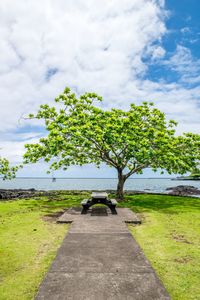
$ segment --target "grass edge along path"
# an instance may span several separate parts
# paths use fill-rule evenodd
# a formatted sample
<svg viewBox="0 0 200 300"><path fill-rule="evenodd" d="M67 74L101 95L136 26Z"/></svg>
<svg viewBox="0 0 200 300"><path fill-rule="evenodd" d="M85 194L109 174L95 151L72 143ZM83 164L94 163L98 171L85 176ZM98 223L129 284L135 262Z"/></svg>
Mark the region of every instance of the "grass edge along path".
<svg viewBox="0 0 200 300"><path fill-rule="evenodd" d="M183 197L153 195L149 197L148 195L130 197L127 203L134 211L138 211L141 215L143 219L142 225L138 226L128 226L134 237L141 247L154 268L157 274L165 286L173 300L200 300L200 235L200 199L195 198Z"/></svg>
<svg viewBox="0 0 200 300"><path fill-rule="evenodd" d="M68 225L64 224L56 224L50 216L51 214L78 203L80 203L80 197L76 196L71 196L66 200L66 196L62 196L50 198L44 197L33 199L29 199L5 201L0 201L0 300L26 300L33 299L43 278L55 256L58 249L67 231Z"/></svg>

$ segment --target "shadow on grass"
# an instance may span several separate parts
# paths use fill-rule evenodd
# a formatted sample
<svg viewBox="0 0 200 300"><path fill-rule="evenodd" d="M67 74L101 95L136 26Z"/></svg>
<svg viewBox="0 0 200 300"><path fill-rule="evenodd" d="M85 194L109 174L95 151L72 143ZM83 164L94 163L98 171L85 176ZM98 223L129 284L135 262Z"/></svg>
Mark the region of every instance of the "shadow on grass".
<svg viewBox="0 0 200 300"><path fill-rule="evenodd" d="M173 214L188 212L195 212L200 211L200 198L184 197L175 196L161 195L139 194L141 195L126 195L124 201L118 203L118 207L127 207L132 209L133 211L138 212L156 211L164 213ZM28 199L23 201L20 205L21 207L26 208L31 211L39 211L47 213L56 212L54 211L63 210L72 207L81 206L81 202L84 198L88 198L89 194L87 193L78 195L62 194L56 193L58 194L43 197ZM110 196L115 196L114 194Z"/></svg>
<svg viewBox="0 0 200 300"><path fill-rule="evenodd" d="M53 195L43 197L28 199L24 199L26 200L19 204L21 207L26 208L31 211L39 211L47 213L52 213L59 210L63 210L73 206L81 206L81 201L88 195L62 195L57 194L52 196Z"/></svg>
<svg viewBox="0 0 200 300"><path fill-rule="evenodd" d="M184 197L175 196L161 195L152 195L146 194L144 195L126 196L124 202L120 202L118 206L121 207L128 207L132 209L137 212L154 211L171 214L176 214L186 212L191 212L200 211L200 198Z"/></svg>

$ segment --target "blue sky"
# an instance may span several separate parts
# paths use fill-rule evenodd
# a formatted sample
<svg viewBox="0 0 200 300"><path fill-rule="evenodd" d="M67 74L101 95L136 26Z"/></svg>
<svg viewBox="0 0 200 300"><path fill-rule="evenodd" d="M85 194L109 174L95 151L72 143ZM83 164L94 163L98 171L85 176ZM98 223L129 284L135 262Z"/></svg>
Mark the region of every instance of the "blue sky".
<svg viewBox="0 0 200 300"><path fill-rule="evenodd" d="M56 1L48 0L40 2L32 0L13 1L9 0L0 2L0 105L0 155L8 158L13 164L19 163L24 152L24 144L37 142L40 137L45 135L45 131L41 122L23 120L23 116L36 111L40 104L46 103L53 104L54 98L63 91L65 86L69 86L79 94L89 91L93 91L103 96L104 100L103 104L106 108L115 107L127 108L131 102L153 101L157 107L166 113L167 118L172 118L178 121L177 134L188 131L199 133L200 127L200 1L196 0L127 0L123 1L117 0L110 1L104 0L60 0ZM55 176L78 177L115 177L115 171L104 166L99 170L91 166L80 167L73 167L65 172L61 171L55 172ZM40 164L27 166L19 172L18 176L46 176L47 165L40 161ZM148 169L144 173L143 177L159 176Z"/></svg>
<svg viewBox="0 0 200 300"><path fill-rule="evenodd" d="M168 17L165 22L168 31L166 35L164 35L162 41L162 45L166 52L165 56L165 60L171 61L170 60L177 52L177 46L180 54L181 50L186 55L191 55L191 59L194 64L199 59L200 53L199 49L200 45L200 2L195 0L189 1L190 0L178 1L169 1L169 0L165 2L165 7L169 13ZM163 64L162 60L159 64L150 64L146 77L152 80L158 81L162 79L169 83L178 82L181 78L183 72L178 72L176 67L172 68L170 64ZM184 82L185 86L189 88L194 87L199 85L199 82ZM195 78L199 73L199 69L198 67L194 73ZM179 56L176 58L180 58Z"/></svg>

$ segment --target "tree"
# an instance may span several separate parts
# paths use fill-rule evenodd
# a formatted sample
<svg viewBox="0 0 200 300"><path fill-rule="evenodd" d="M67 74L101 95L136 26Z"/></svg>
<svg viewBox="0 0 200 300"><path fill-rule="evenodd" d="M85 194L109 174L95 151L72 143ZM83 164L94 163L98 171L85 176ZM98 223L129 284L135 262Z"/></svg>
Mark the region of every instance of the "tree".
<svg viewBox="0 0 200 300"><path fill-rule="evenodd" d="M3 175L3 179L11 179L15 177L16 171L17 171L19 167L15 166L16 167L10 167L9 162L6 158L1 158L0 156L0 175Z"/></svg>
<svg viewBox="0 0 200 300"><path fill-rule="evenodd" d="M46 162L50 162L55 157L56 161L52 162L50 169L57 169L62 167L66 170L69 165L82 165L90 163L94 163L98 168L102 162L117 170L118 178L117 193L118 199L123 199L123 189L126 179L135 173L140 174L144 168L149 167L156 171L159 168L167 170L170 173L176 173L183 174L187 171L192 169L196 164L196 160L199 155L199 151L200 140L199 135L189 133L182 136L175 136L175 132L174 127L177 123L171 120L167 122L163 113L153 106L153 104L145 102L141 105L130 104L130 110L126 111L119 109L104 110L100 108L100 105L94 105L94 101L102 101L102 98L94 93L86 93L78 98L69 88L66 88L62 94L54 100L59 103L58 108L47 105L41 105L37 115L30 114L29 118L44 119L48 136L40 139L38 144L28 144L25 146L27 150L24 156L24 163L34 163L43 158Z"/></svg>

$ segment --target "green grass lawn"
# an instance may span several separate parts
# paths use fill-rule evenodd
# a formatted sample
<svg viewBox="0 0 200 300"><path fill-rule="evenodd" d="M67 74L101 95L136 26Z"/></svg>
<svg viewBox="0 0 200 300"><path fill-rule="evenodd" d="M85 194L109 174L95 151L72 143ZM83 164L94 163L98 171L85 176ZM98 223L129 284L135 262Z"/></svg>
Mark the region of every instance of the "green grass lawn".
<svg viewBox="0 0 200 300"><path fill-rule="evenodd" d="M0 202L0 300L24 300L33 299L38 287L67 231L68 225L56 224L54 216L56 212L62 211L65 208L73 206L80 205L80 201L85 198L85 194L75 195L71 195L63 193L58 193L53 196L30 199L7 201ZM136 226L129 226L131 231L143 250L174 300L197 300L200 294L200 199L181 197L146 195L137 195L135 196L126 196L126 201L118 205L122 207L128 207L141 214L143 221L142 225Z"/></svg>
<svg viewBox="0 0 200 300"><path fill-rule="evenodd" d="M40 283L50 264L55 256L56 252L64 237L67 231L68 225L56 224L55 219L46 215L54 214L64 208L79 204L82 196L67 196L61 195L49 198L44 197L33 199L8 201L0 202L0 300L22 300L33 299Z"/></svg>
<svg viewBox="0 0 200 300"><path fill-rule="evenodd" d="M142 225L133 227L129 227L133 235L138 242L160 278L162 280L170 295L175 300L200 300L200 199L182 197L145 195L129 196L126 203L120 205L127 206L141 214L143 221Z"/></svg>

